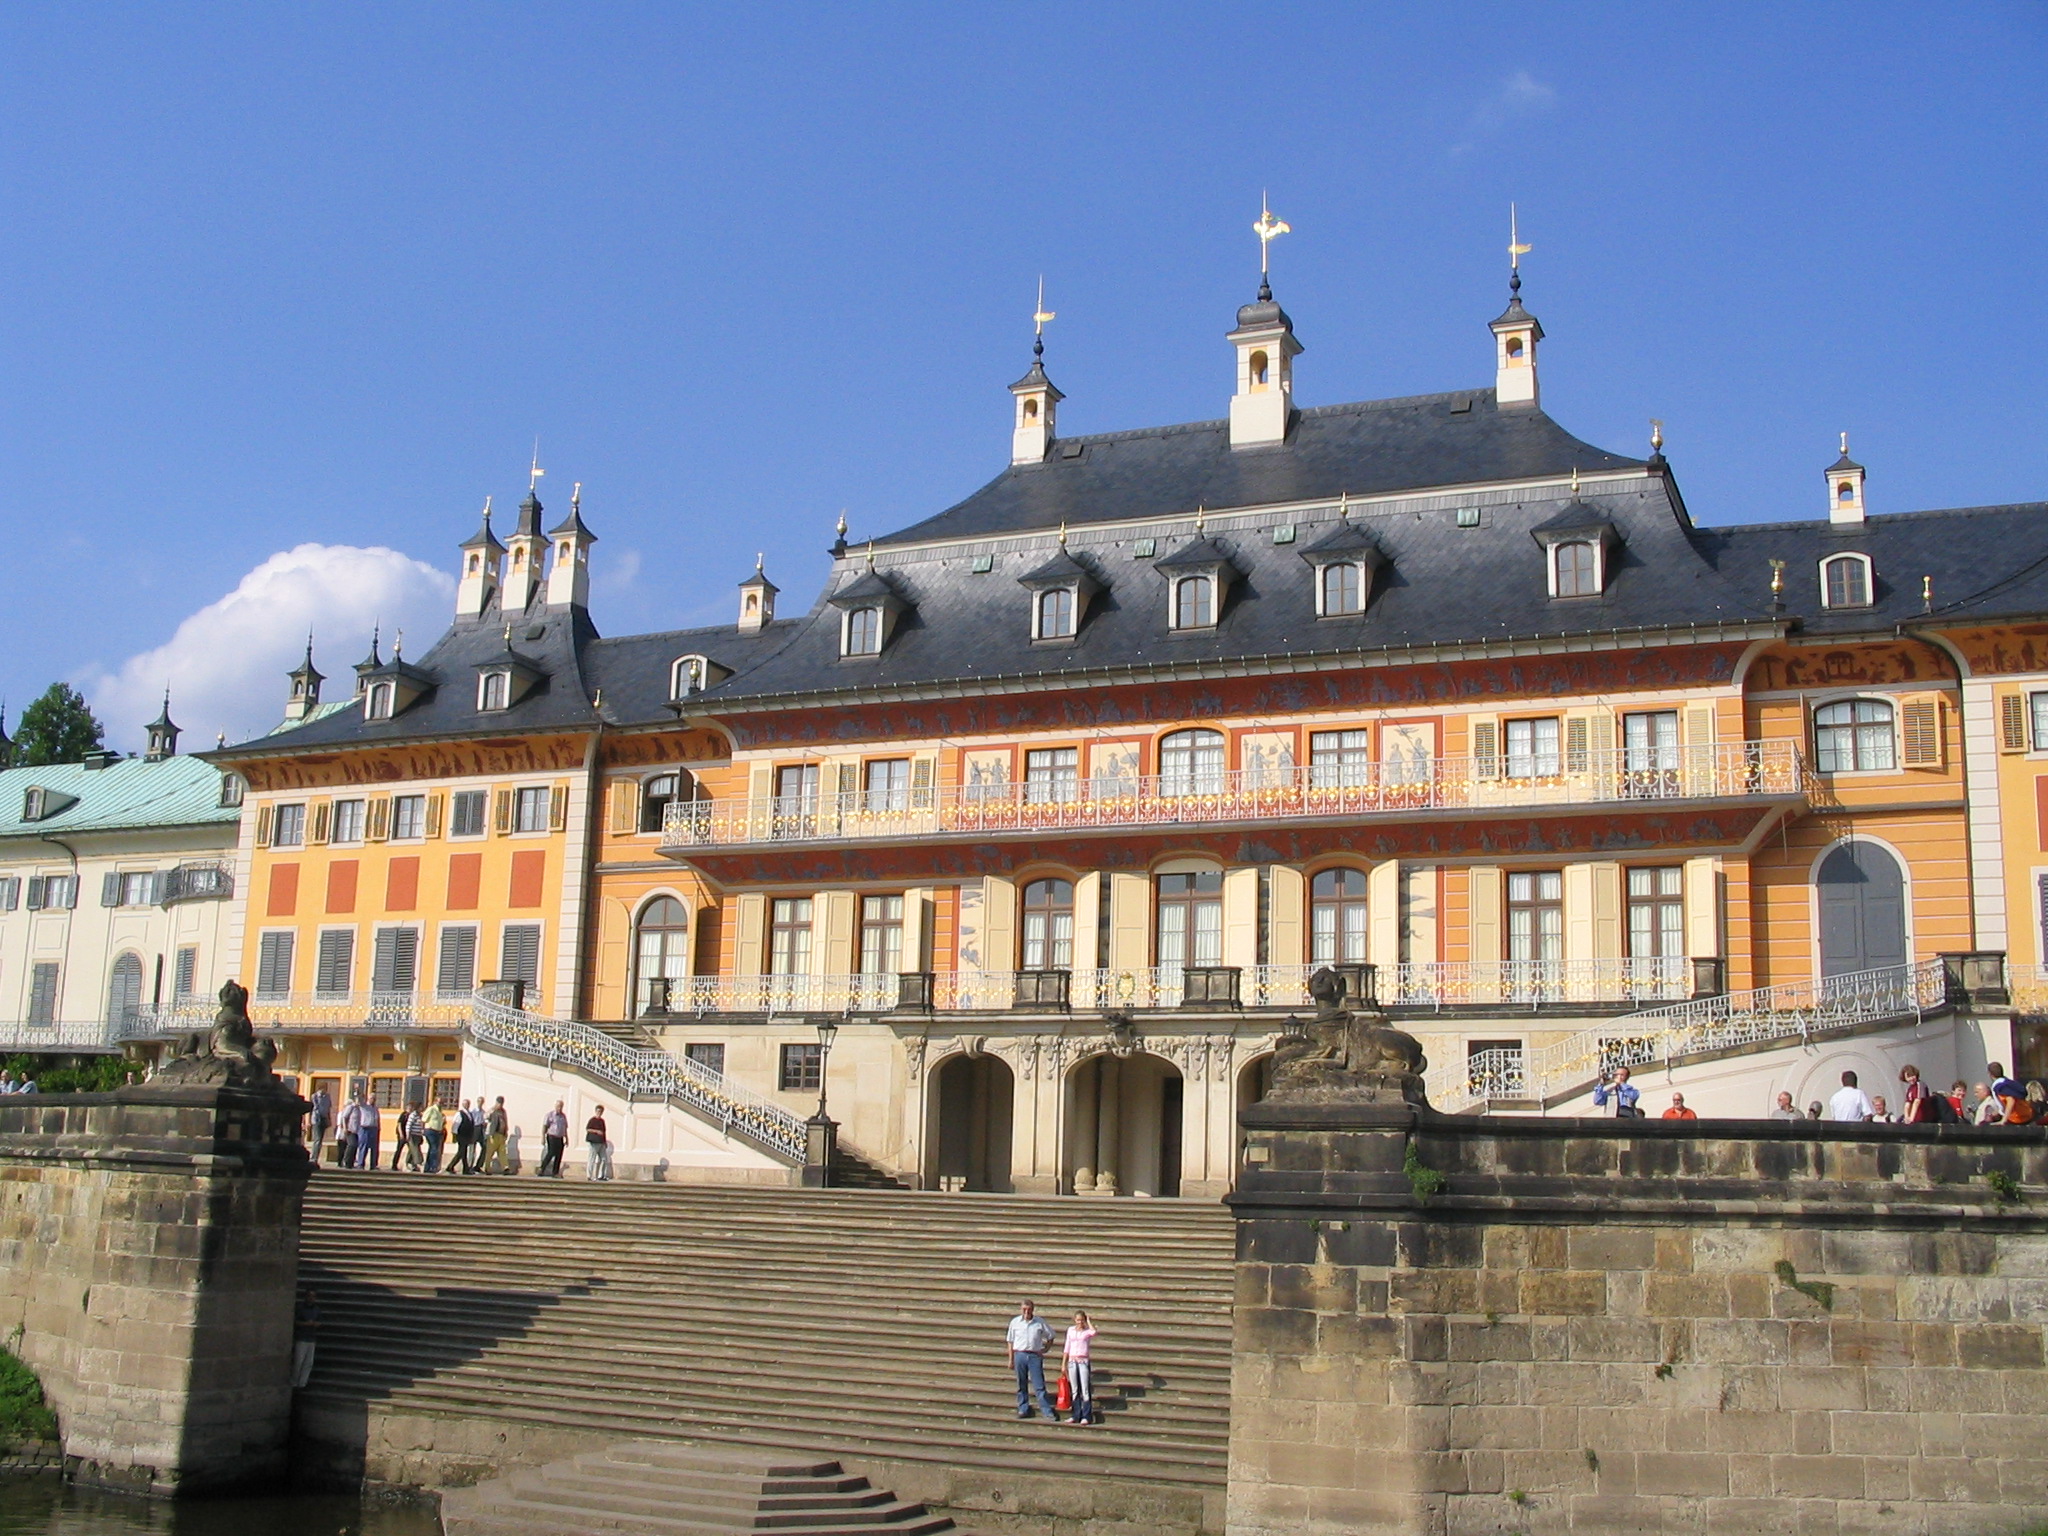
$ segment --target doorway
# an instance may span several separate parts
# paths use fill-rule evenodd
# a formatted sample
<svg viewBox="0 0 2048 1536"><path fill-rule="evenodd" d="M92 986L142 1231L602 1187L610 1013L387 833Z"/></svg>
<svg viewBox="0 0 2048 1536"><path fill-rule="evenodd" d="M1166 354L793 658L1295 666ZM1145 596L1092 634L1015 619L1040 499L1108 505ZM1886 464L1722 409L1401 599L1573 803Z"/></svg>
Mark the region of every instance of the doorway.
<svg viewBox="0 0 2048 1536"><path fill-rule="evenodd" d="M1821 974L1825 977L1907 965L1904 873L1896 858L1883 847L1865 840L1840 844L1823 858L1816 875L1820 932Z"/></svg>
<svg viewBox="0 0 2048 1536"><path fill-rule="evenodd" d="M944 1191L1012 1193L1011 1154L1014 1081L1009 1067L994 1055L954 1055L933 1071L931 1088L930 1187Z"/></svg>

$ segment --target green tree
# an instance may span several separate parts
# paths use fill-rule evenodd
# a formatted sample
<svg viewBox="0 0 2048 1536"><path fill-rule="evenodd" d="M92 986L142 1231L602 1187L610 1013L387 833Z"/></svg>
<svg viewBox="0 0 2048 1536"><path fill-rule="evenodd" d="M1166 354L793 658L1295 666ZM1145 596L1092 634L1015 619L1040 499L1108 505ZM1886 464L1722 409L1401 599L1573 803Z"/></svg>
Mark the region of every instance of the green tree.
<svg viewBox="0 0 2048 1536"><path fill-rule="evenodd" d="M56 682L23 711L16 729L14 759L16 766L37 766L81 762L86 753L103 748L103 726L93 715L82 696L68 684Z"/></svg>

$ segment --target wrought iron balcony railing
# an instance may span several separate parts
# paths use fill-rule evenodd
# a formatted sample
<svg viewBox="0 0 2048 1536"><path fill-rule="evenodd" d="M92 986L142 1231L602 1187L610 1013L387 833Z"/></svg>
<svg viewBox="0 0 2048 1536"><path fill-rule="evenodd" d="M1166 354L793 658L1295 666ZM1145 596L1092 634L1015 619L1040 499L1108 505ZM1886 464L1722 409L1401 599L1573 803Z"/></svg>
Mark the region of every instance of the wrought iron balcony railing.
<svg viewBox="0 0 2048 1536"><path fill-rule="evenodd" d="M436 994L430 991L316 991L277 993L253 992L248 1007L256 1030L311 1031L421 1029L453 1031L468 1023L471 993ZM195 997L154 1009L143 1007L120 1030L124 1036L138 1039L210 1028L219 1005L215 999Z"/></svg>
<svg viewBox="0 0 2048 1536"><path fill-rule="evenodd" d="M981 836L1187 824L1407 814L1446 810L1501 810L1800 794L1807 777L1796 742L1761 741L1693 747L1442 758L1419 762L1319 765L1231 771L1197 769L1164 775L860 791L842 795L799 795L673 804L666 811L662 847L667 850L764 843L879 840L950 835Z"/></svg>

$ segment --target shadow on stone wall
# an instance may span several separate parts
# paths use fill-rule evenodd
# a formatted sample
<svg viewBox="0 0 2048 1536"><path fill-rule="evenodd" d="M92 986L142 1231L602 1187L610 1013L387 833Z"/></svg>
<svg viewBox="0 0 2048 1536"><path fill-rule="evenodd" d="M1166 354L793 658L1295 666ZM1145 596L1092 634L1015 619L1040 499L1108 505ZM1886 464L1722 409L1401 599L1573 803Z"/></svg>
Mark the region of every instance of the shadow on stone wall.
<svg viewBox="0 0 2048 1536"><path fill-rule="evenodd" d="M484 1285L450 1285L418 1290L352 1280L316 1259L301 1266L301 1284L317 1292L323 1317L312 1377L295 1399L292 1450L293 1483L303 1488L353 1490L365 1482L371 1405L398 1397L409 1386L455 1370L530 1332L539 1318L567 1298L591 1296L606 1287L600 1276L551 1291ZM491 1256L444 1248L436 1251L454 1269L466 1263L487 1268ZM423 1242L417 1234L367 1231L358 1235L364 1244ZM530 1387L536 1401L545 1398L547 1382L537 1378Z"/></svg>

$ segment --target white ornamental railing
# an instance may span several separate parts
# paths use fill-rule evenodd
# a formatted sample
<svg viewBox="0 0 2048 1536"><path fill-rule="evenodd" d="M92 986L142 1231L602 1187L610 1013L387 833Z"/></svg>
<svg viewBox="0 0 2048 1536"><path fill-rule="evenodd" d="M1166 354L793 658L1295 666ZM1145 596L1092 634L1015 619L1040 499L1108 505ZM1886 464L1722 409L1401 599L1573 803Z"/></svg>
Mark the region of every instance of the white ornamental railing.
<svg viewBox="0 0 2048 1536"><path fill-rule="evenodd" d="M102 1020L61 1020L44 1023L13 1022L0 1024L0 1054L61 1054L69 1052L105 1052L117 1049L124 1032L123 1025Z"/></svg>
<svg viewBox="0 0 2048 1536"><path fill-rule="evenodd" d="M1437 1063L1426 1077L1429 1098L1436 1108L1452 1112L1500 1099L1539 1100L1580 1088L1619 1066L1648 1067L1691 1055L1760 1043L1804 1040L1821 1031L1896 1018L1918 1019L1947 1000L1944 963L1937 959L1910 965L1787 983L1629 1013L1535 1051L1491 1050L1475 1053L1466 1061Z"/></svg>
<svg viewBox="0 0 2048 1536"><path fill-rule="evenodd" d="M721 845L998 834L1414 813L1439 810L1515 810L1539 807L1801 794L1808 784L1798 745L1789 741L1757 741L1680 748L1590 750L1234 770L1199 768L1157 775L882 789L674 803L665 811L663 848L677 850Z"/></svg>
<svg viewBox="0 0 2048 1536"><path fill-rule="evenodd" d="M548 1018L479 998L474 1001L468 1028L472 1039L560 1063L611 1084L629 1095L676 1100L716 1120L727 1132L740 1135L800 1163L806 1151L805 1121L789 1110L743 1088L700 1063L657 1049L637 1049L585 1024Z"/></svg>

